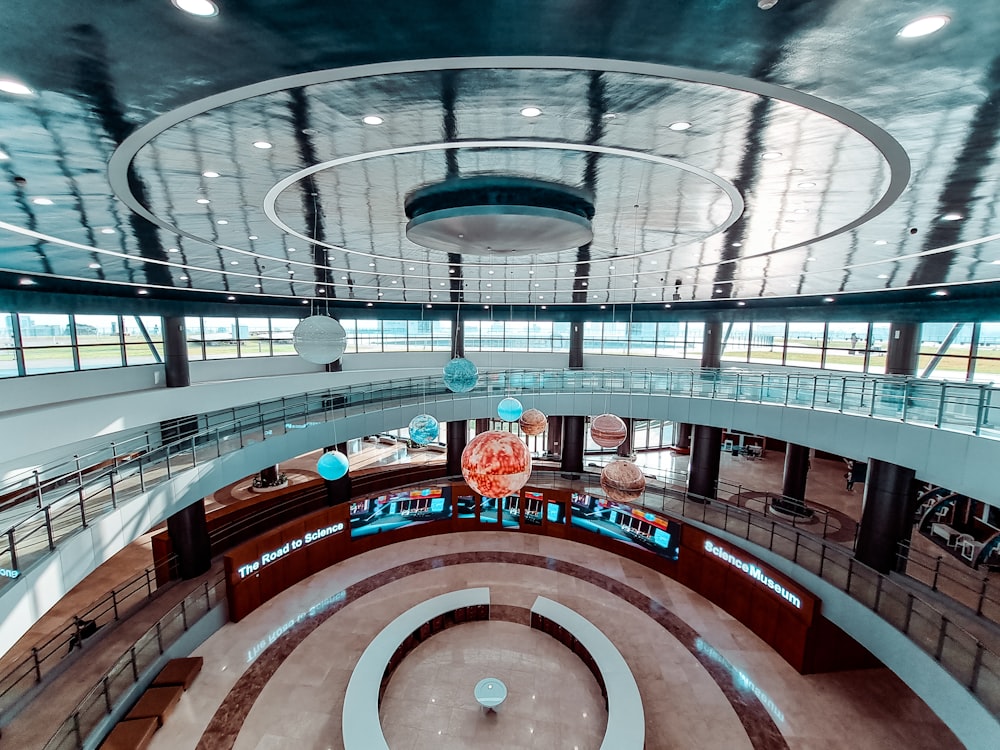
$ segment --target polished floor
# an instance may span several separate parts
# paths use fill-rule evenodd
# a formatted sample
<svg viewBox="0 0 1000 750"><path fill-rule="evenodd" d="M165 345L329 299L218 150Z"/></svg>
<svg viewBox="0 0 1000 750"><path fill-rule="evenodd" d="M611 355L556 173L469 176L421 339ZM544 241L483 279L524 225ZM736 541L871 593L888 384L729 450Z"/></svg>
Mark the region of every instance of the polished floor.
<svg viewBox="0 0 1000 750"><path fill-rule="evenodd" d="M804 750L962 747L952 734L901 681L884 669L801 676L734 618L672 580L612 554L570 542L514 533L480 532L394 544L331 567L275 598L239 623L228 625L194 652L206 658L204 670L152 744L153 750L260 750L276 748L343 748L339 730L344 694L355 661L377 631L418 601L461 587L489 586L494 607L529 608L538 594L551 598L585 615L613 641L632 669L643 697L648 748L794 748ZM593 697L593 677L554 641L535 647L545 636L504 619L455 628L431 639L409 656L391 680L382 708L383 728L392 750L471 748L595 748L600 745L605 717ZM485 717L470 699L473 686L484 675L509 680L511 711Z"/></svg>

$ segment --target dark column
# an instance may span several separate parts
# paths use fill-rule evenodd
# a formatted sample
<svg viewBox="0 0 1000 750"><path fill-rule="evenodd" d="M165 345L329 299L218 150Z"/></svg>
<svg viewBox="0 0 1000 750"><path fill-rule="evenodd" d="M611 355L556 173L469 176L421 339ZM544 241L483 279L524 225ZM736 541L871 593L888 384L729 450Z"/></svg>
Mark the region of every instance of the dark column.
<svg viewBox="0 0 1000 750"><path fill-rule="evenodd" d="M675 423L674 443L673 447L682 451L690 451L692 430L692 425L689 423Z"/></svg>
<svg viewBox="0 0 1000 750"><path fill-rule="evenodd" d="M721 365L722 337L724 324L720 320L714 319L706 319L703 335L703 344L701 360L701 367L718 369Z"/></svg>
<svg viewBox="0 0 1000 750"><path fill-rule="evenodd" d="M464 346L464 324L459 313L457 312L452 324L451 339L451 354L452 358L465 357Z"/></svg>
<svg viewBox="0 0 1000 750"><path fill-rule="evenodd" d="M344 477L336 480L324 480L327 496L327 504L331 506L347 502L351 500L352 494L352 485L350 473L346 473Z"/></svg>
<svg viewBox="0 0 1000 750"><path fill-rule="evenodd" d="M487 431L490 429L490 418L477 418L475 421L475 432L477 435Z"/></svg>
<svg viewBox="0 0 1000 750"><path fill-rule="evenodd" d="M272 487L278 484L280 474L280 470L278 465L266 467L259 472L261 482L263 487Z"/></svg>
<svg viewBox="0 0 1000 750"><path fill-rule="evenodd" d="M342 357L330 363L327 363L324 367L325 372L342 372L343 370Z"/></svg>
<svg viewBox="0 0 1000 750"><path fill-rule="evenodd" d="M446 475L455 476L461 475L461 456L467 444L468 427L466 420L460 421L448 421L446 428Z"/></svg>
<svg viewBox="0 0 1000 750"><path fill-rule="evenodd" d="M561 469L563 473L576 474L583 473L584 437L585 419L581 416L564 416L562 420L563 424L563 433L561 463Z"/></svg>
<svg viewBox="0 0 1000 750"><path fill-rule="evenodd" d="M723 428L696 425L693 430L688 475L688 483L687 490L690 495L698 496L694 499L708 498L715 499L719 473L721 444Z"/></svg>
<svg viewBox="0 0 1000 750"><path fill-rule="evenodd" d="M208 571L211 566L211 549L206 520L204 500L199 500L167 518L167 526L173 552L176 557L176 568L181 578L186 580L194 578Z"/></svg>
<svg viewBox="0 0 1000 750"><path fill-rule="evenodd" d="M185 325L183 317L164 317L164 326L163 335L166 387L185 387L190 385L190 374Z"/></svg>
<svg viewBox="0 0 1000 750"><path fill-rule="evenodd" d="M785 503L782 509L794 511L805 509L804 503L809 465L809 457L810 449L806 446L789 443L786 446L783 479L782 495L796 502Z"/></svg>
<svg viewBox="0 0 1000 750"><path fill-rule="evenodd" d="M569 345L569 369L583 369L583 321L575 321L571 323Z"/></svg>
<svg viewBox="0 0 1000 750"><path fill-rule="evenodd" d="M882 573L888 573L893 570L903 571L905 564L897 555L899 542L910 538L912 527L912 519L917 500L914 486L915 470L874 459L870 459L865 488L864 507L855 552L856 559Z"/></svg>
<svg viewBox="0 0 1000 750"><path fill-rule="evenodd" d="M629 457L632 455L633 443L634 420L632 418L622 417L623 420L626 426L626 440L618 447L616 452L619 457Z"/></svg>
<svg viewBox="0 0 1000 750"><path fill-rule="evenodd" d="M561 456L562 452L562 440L563 420L561 416L551 416L548 418L547 439L547 453L553 456Z"/></svg>
<svg viewBox="0 0 1000 750"><path fill-rule="evenodd" d="M886 352L886 374L895 375L915 375L918 363L920 323L891 323Z"/></svg>

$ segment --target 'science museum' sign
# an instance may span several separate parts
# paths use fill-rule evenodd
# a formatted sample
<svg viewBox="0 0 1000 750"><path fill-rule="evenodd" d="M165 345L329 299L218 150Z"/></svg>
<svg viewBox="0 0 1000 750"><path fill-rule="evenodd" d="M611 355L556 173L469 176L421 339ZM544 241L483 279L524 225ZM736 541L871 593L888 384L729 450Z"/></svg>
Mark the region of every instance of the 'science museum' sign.
<svg viewBox="0 0 1000 750"><path fill-rule="evenodd" d="M263 553L257 561L240 566L237 571L241 579L260 570L264 566L279 559L287 554L313 542L344 530L344 523L339 522L320 529L308 532L302 537L288 541L278 549Z"/></svg>
<svg viewBox="0 0 1000 750"><path fill-rule="evenodd" d="M746 562L710 540L706 539L704 543L704 551L720 559L766 587L798 609L802 609L802 603L800 598L769 576L755 564Z"/></svg>

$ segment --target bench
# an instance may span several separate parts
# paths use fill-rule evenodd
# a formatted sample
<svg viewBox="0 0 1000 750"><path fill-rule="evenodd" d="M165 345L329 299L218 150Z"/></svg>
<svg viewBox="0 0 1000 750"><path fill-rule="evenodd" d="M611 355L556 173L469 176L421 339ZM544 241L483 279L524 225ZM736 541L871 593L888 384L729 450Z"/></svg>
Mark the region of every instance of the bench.
<svg viewBox="0 0 1000 750"><path fill-rule="evenodd" d="M161 687L180 686L186 691L200 672L204 661L202 657L176 658L168 662L153 681L152 687Z"/></svg>
<svg viewBox="0 0 1000 750"><path fill-rule="evenodd" d="M100 746L101 750L142 750L147 747L158 728L158 720L153 717L128 720L123 720L117 723L111 732Z"/></svg>
<svg viewBox="0 0 1000 750"><path fill-rule="evenodd" d="M126 719L154 718L158 721L158 726L162 726L176 706L184 692L184 688L178 685L160 687L150 687L145 691L131 711L126 715Z"/></svg>

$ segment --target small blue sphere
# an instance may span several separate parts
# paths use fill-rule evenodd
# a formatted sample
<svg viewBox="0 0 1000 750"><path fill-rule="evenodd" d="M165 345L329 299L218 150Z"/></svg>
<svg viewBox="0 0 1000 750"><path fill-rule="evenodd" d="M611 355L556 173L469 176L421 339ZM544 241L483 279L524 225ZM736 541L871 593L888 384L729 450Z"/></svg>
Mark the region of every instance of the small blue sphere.
<svg viewBox="0 0 1000 750"><path fill-rule="evenodd" d="M334 481L343 477L348 473L349 467L349 461L346 455L338 451L324 453L317 462L317 471L324 480Z"/></svg>
<svg viewBox="0 0 1000 750"><path fill-rule="evenodd" d="M445 365L443 372L445 385L450 391L459 393L471 391L476 385L478 381L478 369L472 361L464 358L454 358Z"/></svg>
<svg viewBox="0 0 1000 750"><path fill-rule="evenodd" d="M426 445L434 442L438 439L439 433L439 421L434 417L427 414L422 414L414 417L410 422L408 428L409 436L411 440L419 445Z"/></svg>
<svg viewBox="0 0 1000 750"><path fill-rule="evenodd" d="M517 399L508 397L500 401L497 410L498 415L503 421L512 422L519 420L524 410L522 404Z"/></svg>

